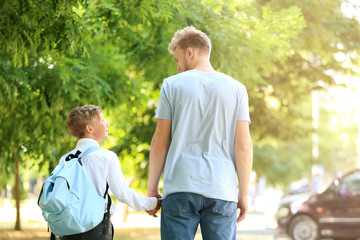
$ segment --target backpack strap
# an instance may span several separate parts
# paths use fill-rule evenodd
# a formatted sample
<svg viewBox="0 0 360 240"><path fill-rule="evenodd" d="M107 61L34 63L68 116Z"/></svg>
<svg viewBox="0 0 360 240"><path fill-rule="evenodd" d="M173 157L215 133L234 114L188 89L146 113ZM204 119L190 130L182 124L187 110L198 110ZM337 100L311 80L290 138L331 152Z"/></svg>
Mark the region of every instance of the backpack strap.
<svg viewBox="0 0 360 240"><path fill-rule="evenodd" d="M112 201L110 195L108 193L109 186L107 182L106 189L105 193L103 197L106 199L106 196L108 196L107 211L110 215L110 209Z"/></svg>
<svg viewBox="0 0 360 240"><path fill-rule="evenodd" d="M106 186L106 190L104 194L103 198L105 198L108 192L109 186L107 182Z"/></svg>
<svg viewBox="0 0 360 240"><path fill-rule="evenodd" d="M78 158L78 160L81 166L82 166L82 163L81 158L86 155L96 150L98 150L102 148L98 146L93 146L91 147L90 147L83 152L82 152L78 150L77 151L75 154L68 153L65 159L65 163L66 161L70 161L71 159Z"/></svg>
<svg viewBox="0 0 360 240"><path fill-rule="evenodd" d="M80 152L79 158L80 158L94 151L101 149L101 147L99 146L92 146L88 148L81 154Z"/></svg>
<svg viewBox="0 0 360 240"><path fill-rule="evenodd" d="M77 150L78 151L74 154L69 154L65 159L65 161L69 161L74 158L79 158L79 156L81 153L81 151Z"/></svg>

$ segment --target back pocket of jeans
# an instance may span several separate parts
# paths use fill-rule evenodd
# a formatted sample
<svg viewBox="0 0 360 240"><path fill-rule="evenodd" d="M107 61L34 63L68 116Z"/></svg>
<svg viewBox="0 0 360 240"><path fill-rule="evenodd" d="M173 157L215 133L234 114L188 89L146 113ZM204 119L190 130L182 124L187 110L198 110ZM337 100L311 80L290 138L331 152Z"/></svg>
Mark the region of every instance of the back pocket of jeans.
<svg viewBox="0 0 360 240"><path fill-rule="evenodd" d="M237 208L237 203L235 202L229 202L221 200L217 200L217 203L214 209L215 212L224 216L229 217L235 214L236 214Z"/></svg>
<svg viewBox="0 0 360 240"><path fill-rule="evenodd" d="M186 193L176 193L168 195L163 201L162 206L162 211L167 215L174 216L179 215L185 212L186 211L187 199L188 194Z"/></svg>

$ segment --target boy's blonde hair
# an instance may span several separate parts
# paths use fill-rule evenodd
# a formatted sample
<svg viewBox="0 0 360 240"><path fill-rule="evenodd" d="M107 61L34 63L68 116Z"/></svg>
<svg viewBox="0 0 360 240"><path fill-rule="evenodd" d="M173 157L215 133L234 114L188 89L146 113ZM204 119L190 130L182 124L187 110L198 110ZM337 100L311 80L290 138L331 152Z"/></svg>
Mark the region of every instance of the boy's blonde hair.
<svg viewBox="0 0 360 240"><path fill-rule="evenodd" d="M92 105L84 105L86 106L77 107L71 110L68 115L67 118L67 127L70 133L74 136L79 139L82 138L85 134L85 129L87 125L91 125L93 122L95 117L100 118L100 115L103 111L101 107Z"/></svg>
<svg viewBox="0 0 360 240"><path fill-rule="evenodd" d="M191 47L199 49L201 52L208 53L210 54L211 50L211 42L208 36L203 32L199 30L192 26L188 26L180 30L178 30L174 35L168 47L170 53L173 54L175 50L178 46L182 48L182 49L186 49L187 47Z"/></svg>

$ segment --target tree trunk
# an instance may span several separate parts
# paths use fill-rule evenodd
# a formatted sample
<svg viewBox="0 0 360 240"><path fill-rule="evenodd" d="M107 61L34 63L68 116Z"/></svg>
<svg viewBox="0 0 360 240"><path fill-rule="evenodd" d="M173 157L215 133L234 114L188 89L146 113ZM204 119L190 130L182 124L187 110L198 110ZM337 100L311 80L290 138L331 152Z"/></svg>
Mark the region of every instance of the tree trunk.
<svg viewBox="0 0 360 240"><path fill-rule="evenodd" d="M16 149L14 153L15 161L15 191L16 209L16 217L15 230L21 230L20 217L20 194L19 177L19 161Z"/></svg>

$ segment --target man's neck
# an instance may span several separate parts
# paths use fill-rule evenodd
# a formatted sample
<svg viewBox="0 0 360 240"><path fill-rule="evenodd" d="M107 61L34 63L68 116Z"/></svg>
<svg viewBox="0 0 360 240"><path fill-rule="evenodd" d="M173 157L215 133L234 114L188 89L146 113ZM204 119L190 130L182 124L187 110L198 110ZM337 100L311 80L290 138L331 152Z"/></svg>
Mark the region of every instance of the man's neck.
<svg viewBox="0 0 360 240"><path fill-rule="evenodd" d="M194 70L206 72L215 72L215 71L208 59L209 58L199 58L198 61L195 62L193 67L190 69Z"/></svg>
<svg viewBox="0 0 360 240"><path fill-rule="evenodd" d="M191 70L194 70L206 72L215 72L215 70L211 67L213 66L208 66L210 67L196 67Z"/></svg>

